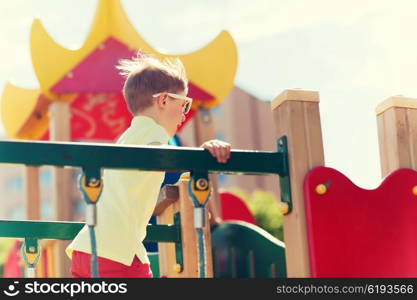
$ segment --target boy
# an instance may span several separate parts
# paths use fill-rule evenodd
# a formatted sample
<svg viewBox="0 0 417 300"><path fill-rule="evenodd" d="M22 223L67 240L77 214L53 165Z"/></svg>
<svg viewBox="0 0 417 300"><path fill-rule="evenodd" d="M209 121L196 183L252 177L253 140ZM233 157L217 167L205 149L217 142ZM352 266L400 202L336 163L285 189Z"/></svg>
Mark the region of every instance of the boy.
<svg viewBox="0 0 417 300"><path fill-rule="evenodd" d="M146 227L155 207L161 184L164 178L164 172L150 172L126 170L104 170L103 180L104 184L101 197L97 204L97 225L95 229L97 245L99 276L108 278L121 277L152 277L147 254L142 242L146 234ZM191 109L192 99L187 97L187 88L188 84L183 66L179 59L173 60L160 61L151 57L138 55L136 59L122 61L120 68L126 79L123 91L128 108L134 117L130 126L117 141L118 144L151 145L164 145L174 135L178 128L185 119L185 114ZM68 256L72 258L71 269L73 277L90 277L90 242L87 225L85 226L66 249ZM201 146L206 149L221 163L225 163L230 156L230 144L212 139Z"/></svg>

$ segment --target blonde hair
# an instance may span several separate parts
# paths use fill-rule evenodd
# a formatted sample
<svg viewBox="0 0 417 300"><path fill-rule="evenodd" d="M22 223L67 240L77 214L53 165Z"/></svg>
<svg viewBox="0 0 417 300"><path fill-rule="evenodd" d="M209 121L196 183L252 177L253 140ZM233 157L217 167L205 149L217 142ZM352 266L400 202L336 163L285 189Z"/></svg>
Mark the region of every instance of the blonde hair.
<svg viewBox="0 0 417 300"><path fill-rule="evenodd" d="M188 82L183 64L179 58L166 58L161 61L146 54L138 52L137 56L130 60L125 59L120 61L117 67L121 72L119 73L127 78L124 84L123 92L129 111L134 115L153 105L154 101L151 95L158 93L167 91L168 92L177 93L188 89Z"/></svg>

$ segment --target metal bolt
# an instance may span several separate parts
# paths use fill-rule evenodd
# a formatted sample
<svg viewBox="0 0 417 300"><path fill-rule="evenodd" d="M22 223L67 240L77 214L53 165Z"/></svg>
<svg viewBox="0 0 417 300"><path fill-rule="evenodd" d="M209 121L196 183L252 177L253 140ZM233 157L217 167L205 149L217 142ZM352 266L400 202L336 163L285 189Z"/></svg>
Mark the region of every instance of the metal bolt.
<svg viewBox="0 0 417 300"><path fill-rule="evenodd" d="M206 179L201 178L197 180L197 186L199 189L203 189L207 187L208 185L208 183Z"/></svg>
<svg viewBox="0 0 417 300"><path fill-rule="evenodd" d="M100 181L96 178L92 177L91 179L90 177L89 184L87 184L91 187L97 187L99 185Z"/></svg>
<svg viewBox="0 0 417 300"><path fill-rule="evenodd" d="M173 267L174 272L179 273L182 271L182 268L180 264L175 264Z"/></svg>
<svg viewBox="0 0 417 300"><path fill-rule="evenodd" d="M287 214L289 211L289 207L288 203L282 202L280 202L279 207L280 213L283 215Z"/></svg>
<svg viewBox="0 0 417 300"><path fill-rule="evenodd" d="M326 193L327 192L327 188L326 185L322 184L320 184L316 186L315 190L318 195L322 195Z"/></svg>

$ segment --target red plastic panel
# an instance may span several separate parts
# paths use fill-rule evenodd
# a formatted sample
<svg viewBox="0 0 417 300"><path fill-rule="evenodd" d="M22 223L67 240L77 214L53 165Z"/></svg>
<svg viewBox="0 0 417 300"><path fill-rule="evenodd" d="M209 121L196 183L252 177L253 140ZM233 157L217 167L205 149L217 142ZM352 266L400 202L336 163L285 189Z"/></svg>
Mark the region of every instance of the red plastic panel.
<svg viewBox="0 0 417 300"><path fill-rule="evenodd" d="M252 224L256 225L256 221L252 214L243 200L235 195L227 192L222 192L224 193L220 193L221 206L222 218L224 221L231 220L236 220L245 221Z"/></svg>
<svg viewBox="0 0 417 300"><path fill-rule="evenodd" d="M80 94L71 104L71 138L73 141L80 140L87 140L92 141L96 140L113 141L119 137L130 125L132 117L127 108L124 98L122 94Z"/></svg>
<svg viewBox="0 0 417 300"><path fill-rule="evenodd" d="M304 185L306 216L312 277L417 277L417 197L413 193L413 187L417 186L417 172L410 169L400 169L388 175L376 190L365 190L354 185L349 179L339 172L331 168L317 167L307 174ZM318 184L323 184L327 187L327 191L321 195L315 191Z"/></svg>

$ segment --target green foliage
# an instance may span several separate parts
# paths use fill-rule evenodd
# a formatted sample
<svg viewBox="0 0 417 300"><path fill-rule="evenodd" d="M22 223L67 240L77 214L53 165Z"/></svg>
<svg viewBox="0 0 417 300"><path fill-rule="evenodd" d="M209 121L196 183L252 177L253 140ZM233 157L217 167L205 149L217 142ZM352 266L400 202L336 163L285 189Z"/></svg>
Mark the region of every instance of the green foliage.
<svg viewBox="0 0 417 300"><path fill-rule="evenodd" d="M248 206L254 217L256 221L258 226L265 230L283 242L283 218L281 213L279 207L278 201L276 197L273 193L267 192L260 190L256 190L250 195L241 189L237 188L231 188L229 191L242 199Z"/></svg>

